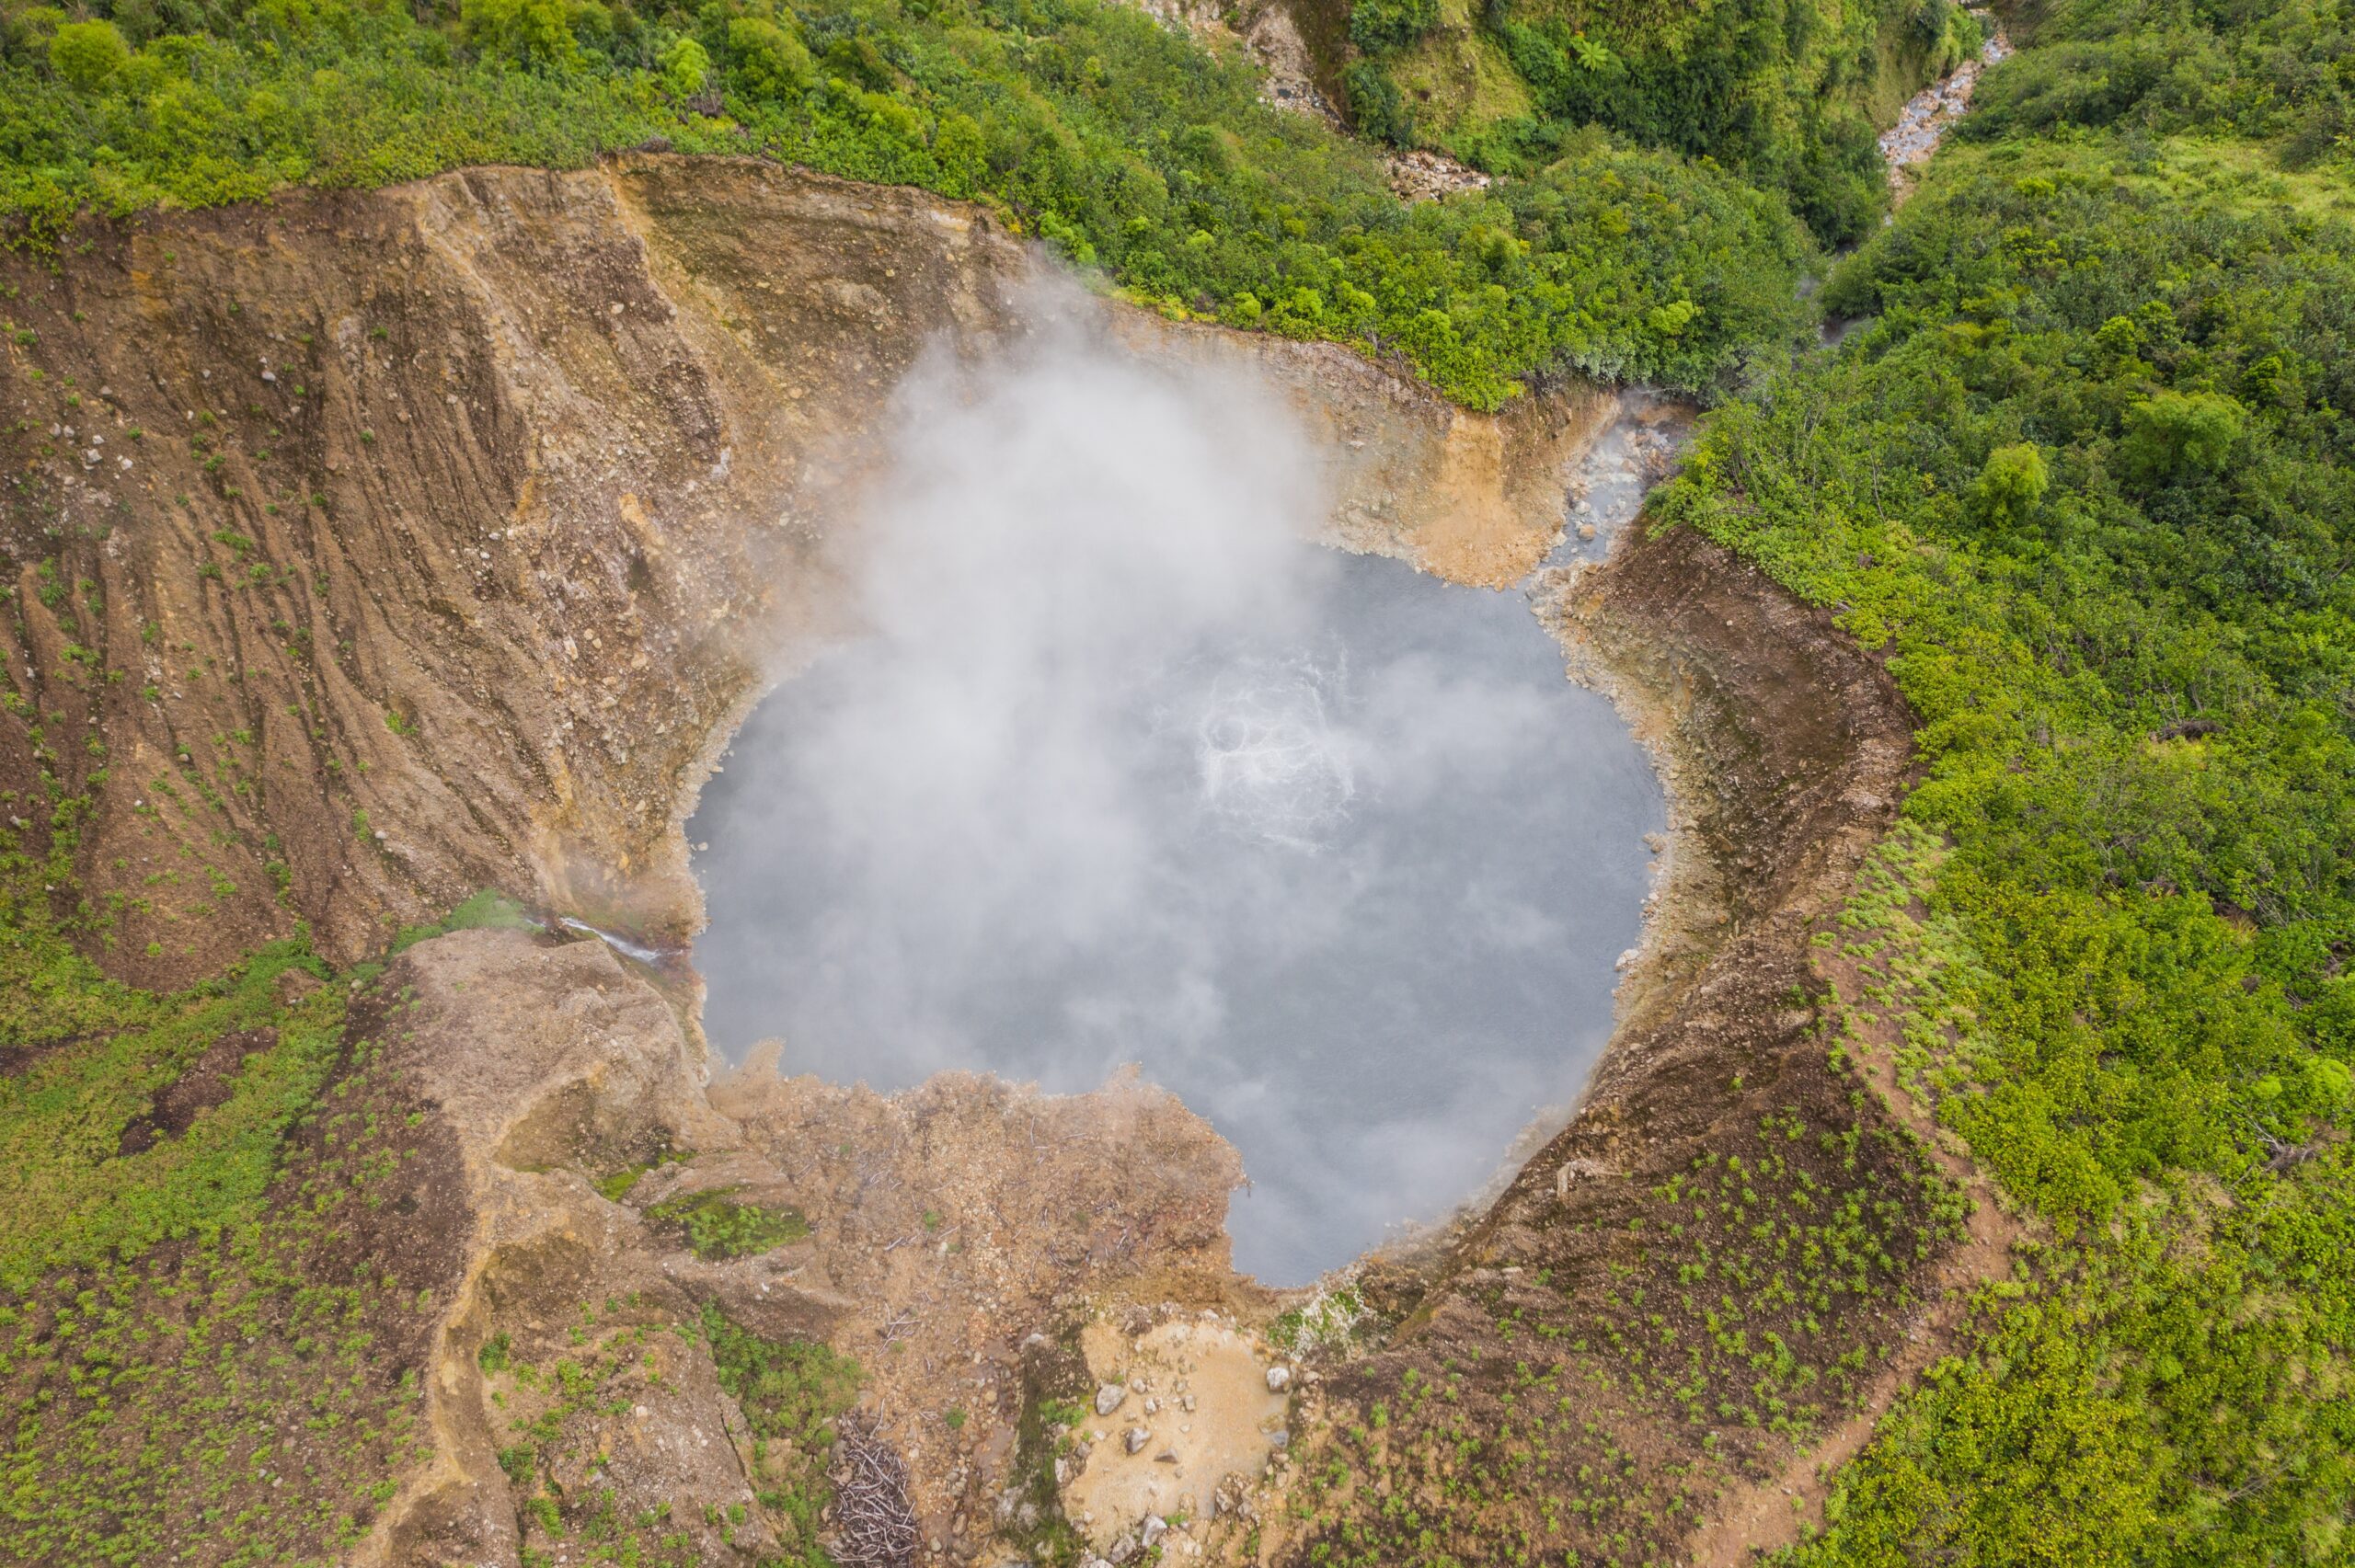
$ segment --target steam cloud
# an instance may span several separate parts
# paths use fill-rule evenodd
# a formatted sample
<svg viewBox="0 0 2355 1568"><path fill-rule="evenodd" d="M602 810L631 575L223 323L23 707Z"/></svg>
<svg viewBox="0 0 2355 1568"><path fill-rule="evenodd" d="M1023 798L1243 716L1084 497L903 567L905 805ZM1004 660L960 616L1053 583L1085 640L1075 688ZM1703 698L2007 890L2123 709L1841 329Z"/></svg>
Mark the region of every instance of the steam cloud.
<svg viewBox="0 0 2355 1568"><path fill-rule="evenodd" d="M1447 588L1395 563L1345 557L1309 542L1322 508L1310 449L1283 409L1249 383L1150 369L1061 331L971 379L944 363L914 377L899 396L892 464L852 531L865 635L829 652L756 711L696 818L711 921L695 956L710 985L706 1026L723 1051L781 1036L784 1069L897 1087L955 1066L1083 1089L1134 1060L1235 1141L1256 1183L1233 1207L1238 1262L1267 1279L1294 1282L1352 1256L1400 1219L1433 1216L1475 1189L1534 1109L1572 1097L1608 1027L1612 956L1635 939L1643 876L1639 835L1660 818L1657 784L1603 704L1563 681L1559 657L1517 597Z"/></svg>

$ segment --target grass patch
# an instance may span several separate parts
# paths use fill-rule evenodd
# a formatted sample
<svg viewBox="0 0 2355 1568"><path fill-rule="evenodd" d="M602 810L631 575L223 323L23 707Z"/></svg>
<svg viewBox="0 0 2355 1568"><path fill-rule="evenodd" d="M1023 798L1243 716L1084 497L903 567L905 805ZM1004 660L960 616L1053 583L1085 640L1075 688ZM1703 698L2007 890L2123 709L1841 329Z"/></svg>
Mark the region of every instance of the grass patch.
<svg viewBox="0 0 2355 1568"><path fill-rule="evenodd" d="M614 1202L621 1202L644 1176L666 1165L684 1162L693 1158L693 1153L664 1149L650 1160L627 1165L597 1180L592 1184L600 1195Z"/></svg>
<svg viewBox="0 0 2355 1568"><path fill-rule="evenodd" d="M178 998L126 1002L115 1015L138 1022L51 1050L0 1084L0 1288L23 1291L46 1271L87 1265L104 1258L132 1259L164 1240L215 1240L224 1228L253 1217L276 1168L284 1132L316 1101L338 1056L347 993L300 940L271 944L221 979ZM186 1130L129 1155L120 1153L130 1124L210 1045L234 1031L268 1036L273 1043L241 1062L227 1100L199 1114ZM307 982L308 996L287 1001L287 981Z"/></svg>
<svg viewBox="0 0 2355 1568"><path fill-rule="evenodd" d="M737 1400L753 1433L754 1491L786 1550L780 1567L832 1568L819 1539L821 1516L833 1493L827 1471L838 1420L853 1404L866 1375L856 1361L816 1341L778 1342L742 1330L716 1307L706 1306L701 1321L722 1389Z"/></svg>
<svg viewBox="0 0 2355 1568"><path fill-rule="evenodd" d="M495 889L482 889L455 907L442 921L401 928L389 946L394 955L422 942L458 932L477 929L536 931L546 928L519 903Z"/></svg>
<svg viewBox="0 0 2355 1568"><path fill-rule="evenodd" d="M804 1215L789 1207L772 1208L737 1202L732 1194L739 1189L729 1188L698 1193L664 1201L644 1211L648 1219L680 1235L698 1256L707 1259L729 1259L756 1254L807 1237L811 1230Z"/></svg>
<svg viewBox="0 0 2355 1568"><path fill-rule="evenodd" d="M1419 129L1438 146L1476 151L1479 136L1504 121L1529 120L1534 109L1529 90L1495 35L1476 27L1465 0L1441 0L1441 25L1386 63L1391 80L1411 99Z"/></svg>

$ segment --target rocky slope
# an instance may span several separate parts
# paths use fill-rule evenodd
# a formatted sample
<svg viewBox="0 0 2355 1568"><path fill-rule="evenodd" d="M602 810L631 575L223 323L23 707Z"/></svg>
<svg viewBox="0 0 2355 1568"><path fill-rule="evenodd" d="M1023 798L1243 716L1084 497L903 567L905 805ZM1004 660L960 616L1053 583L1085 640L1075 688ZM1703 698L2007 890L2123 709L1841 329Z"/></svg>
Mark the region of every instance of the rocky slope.
<svg viewBox="0 0 2355 1568"><path fill-rule="evenodd" d="M1628 1278L1665 1296L1690 1256L1627 1238L1663 1181L1765 1138L1761 1122L1797 1113L1868 1145L1864 1162L1811 1141L1793 1156L1832 1195L1898 1192L1884 1289L1826 1307L1796 1356L1819 1374L1881 1356L1925 1313L1947 1233L1917 1202L1924 1157L1827 1053L1807 942L1903 786L1907 715L1869 658L1752 573L1698 541L1670 535L1554 585L1573 657L1653 742L1673 785L1673 868L1613 1048L1578 1119L1525 1165L1493 1209L1421 1253L1367 1269L1357 1356L1293 1370L1267 1336L1281 1303L1231 1273L1220 1224L1235 1157L1182 1105L1131 1082L1066 1100L959 1078L889 1099L752 1069L706 1088L690 977L539 933L467 932L411 947L368 993L400 999L391 1059L412 1093L447 1257L412 1345L430 1439L350 1553L357 1562L513 1562L637 1526L692 1561L750 1562L844 1523L794 1515L815 1450L726 1366L729 1332L856 1359L854 1425L904 1458L918 1559L983 1562L1097 1551L1246 1560L1339 1541L1380 1512L1371 1482L1423 1490L1453 1550L1477 1559L1527 1499L1509 1493L1462 1508L1415 1456L1412 1421L1372 1456L1338 1424L1449 1368L1509 1366L1518 1322L1546 1320L1568 1340L1617 1319ZM300 920L340 963L483 887L661 943L698 922L678 824L768 670L835 624L825 543L890 386L927 349L980 357L1019 332L1044 264L987 216L912 192L841 185L760 164L638 156L577 174L482 169L404 189L91 226L58 266L0 258L11 319L0 554L15 589L0 786L26 798L44 768L89 803L75 861L109 972L151 987L200 978ZM1104 303L1102 326L1147 356L1252 365L1300 405L1327 461L1335 540L1491 587L1522 578L1560 534L1565 467L1612 412L1608 395L1570 387L1476 418L1338 349L1175 325ZM1643 1539L1671 1555L1706 1526L1720 1494L1794 1451L1786 1423L1695 1425L1671 1395L1626 1379L1626 1340L1564 1352L1576 1376L1619 1379L1592 1441L1679 1481ZM1368 1488L1309 1483L1289 1453L1339 1457ZM1502 1426L1504 1389L1480 1374L1468 1405ZM816 1389L833 1364L803 1356L775 1388ZM1565 1546L1629 1530L1600 1516ZM1534 1473L1587 1463L1573 1443Z"/></svg>
<svg viewBox="0 0 2355 1568"><path fill-rule="evenodd" d="M602 1505L628 1519L665 1508L693 1537L696 1562L756 1562L781 1545L753 1494L778 1480L741 1405L722 1391L692 1333L707 1306L748 1332L779 1342L828 1340L865 1368L864 1406L915 1467L915 1512L932 1534L969 1550L995 1527L994 1500L1017 1484L1011 1432L1043 1350L1085 1301L1150 1269L1158 1287L1212 1299L1232 1291L1221 1222L1239 1169L1229 1148L1166 1094L1123 1080L1088 1096L1051 1098L978 1078L946 1078L894 1099L754 1070L705 1093L701 1059L668 1002L600 944L478 931L423 943L398 960L383 983L406 1000L392 1066L413 1081L451 1136L436 1182L464 1219L461 1276L441 1321L424 1397L433 1449L359 1558L399 1563L511 1562L587 1528ZM791 1216L787 1241L741 1254L700 1241L686 1219L700 1197L734 1210ZM519 1507L511 1455L521 1435L536 1448L558 1505L552 1522ZM595 1399L557 1400L525 1372L569 1362L599 1379Z"/></svg>
<svg viewBox="0 0 2355 1568"><path fill-rule="evenodd" d="M327 196L93 229L69 267L7 262L12 372L5 551L23 610L18 653L31 706L105 737L104 759L60 747L57 765L95 784L81 876L94 901L127 891L109 966L144 984L183 982L302 917L340 959L489 884L657 932L691 929L695 906L671 820L681 780L760 685L758 627L821 618L827 591L807 568L812 518L798 508L932 334L977 344L1010 320L1004 292L1031 264L997 229L912 194L820 186L767 166L651 164L576 175L488 169L368 196ZM202 863L247 896L215 896L201 879L154 888L155 829L209 841ZM29 765L22 722L0 738L9 766ZM286 867L284 898L271 898L271 859Z"/></svg>

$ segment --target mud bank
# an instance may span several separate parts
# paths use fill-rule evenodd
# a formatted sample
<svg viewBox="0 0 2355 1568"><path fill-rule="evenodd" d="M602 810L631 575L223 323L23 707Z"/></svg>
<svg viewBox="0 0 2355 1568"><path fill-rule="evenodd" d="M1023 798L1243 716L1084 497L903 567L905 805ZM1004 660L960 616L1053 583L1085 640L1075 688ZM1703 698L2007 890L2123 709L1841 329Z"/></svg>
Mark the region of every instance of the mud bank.
<svg viewBox="0 0 2355 1568"><path fill-rule="evenodd" d="M984 215L909 191L848 187L759 164L635 157L572 175L483 169L394 190L90 227L58 269L0 258L15 314L3 548L18 593L0 784L23 791L46 766L91 804L75 860L84 895L114 921L93 957L136 984L179 984L305 920L335 957L354 959L485 885L623 933L675 941L701 920L678 826L776 657L831 629L838 591L816 546L864 464L882 395L927 347L978 356L1005 339L1042 263ZM1108 1425L1042 1435L1040 1413L1205 1310L1268 1368L1292 1354L1266 1338L1281 1305L1232 1274L1218 1219L1238 1173L1231 1151L1181 1104L1131 1084L1061 1100L966 1079L886 1097L752 1070L708 1088L692 1008L597 945L472 932L412 948L393 974L417 1001L403 1062L426 1087L458 1252L417 1363L433 1442L353 1557L384 1562L517 1562L534 1527L497 1458L519 1395L482 1356L496 1338L553 1355L585 1302L630 1302L599 1334L681 1322L712 1300L775 1333L817 1335L870 1368L861 1408L909 1464L922 1562L1013 1561L1063 1529L1056 1465L1083 1476ZM1732 1486L1792 1451L1772 1425L1696 1426L1665 1393L1631 1393L1623 1308L1630 1287L1671 1301L1690 1251L1629 1236L1675 1174L1766 1145L1773 1117L1855 1133L1861 1160L1804 1139L1773 1147L1833 1196L1903 1190L1918 1162L1880 1102L1827 1056L1808 937L1893 813L1908 764L1907 715L1881 670L1831 625L1703 540L1628 532L1608 557L1550 578L1556 622L1580 675L1612 695L1660 762L1672 814L1669 872L1609 1049L1578 1115L1511 1179L1496 1204L1408 1257L1368 1261L1353 1334L1285 1387L1283 1438L1258 1474L1189 1478L1199 1516L1169 1549L1190 1558L1278 1561L1380 1510L1372 1490L1299 1498L1302 1450L1364 1466L1343 1429L1407 1379L1469 1366L1462 1413L1502 1425L1520 1322L1561 1324L1562 1366L1621 1388L1548 1468L1622 1454L1681 1500L1634 1534L1675 1555ZM1108 327L1143 354L1250 364L1295 400L1327 453L1335 540L1483 586L1521 580L1562 540L1567 467L1617 409L1612 395L1574 385L1474 417L1338 349L1227 334L1106 307ZM762 1459L708 1362L681 1349L657 1399L603 1413L559 1507L588 1509L601 1485L694 1516L703 1561L754 1562L769 1526L710 1527L760 1487ZM1839 1297L1788 1338L1809 1368L1881 1358L1927 1308L1903 1288L1947 1244L1917 1217L1898 1217L1890 1290ZM759 1256L713 1263L647 1210L723 1187L794 1209L808 1236ZM1449 1515L1451 1541L1474 1561L1518 1504ZM1104 1513L1082 1532L1107 1551L1145 1525ZM1563 1539L1580 1550L1631 1528L1601 1516ZM1122 1343L1080 1345L1085 1324L1112 1324ZM616 1199L597 1185L655 1165Z"/></svg>

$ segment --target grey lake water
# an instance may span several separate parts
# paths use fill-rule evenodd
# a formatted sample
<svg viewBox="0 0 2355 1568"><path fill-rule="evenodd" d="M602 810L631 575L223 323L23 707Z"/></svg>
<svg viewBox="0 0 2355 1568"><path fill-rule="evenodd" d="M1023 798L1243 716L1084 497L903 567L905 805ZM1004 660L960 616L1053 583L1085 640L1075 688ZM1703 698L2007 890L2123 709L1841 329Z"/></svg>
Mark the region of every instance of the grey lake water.
<svg viewBox="0 0 2355 1568"><path fill-rule="evenodd" d="M859 624L753 710L687 827L709 920L695 946L713 1049L731 1059L775 1036L783 1070L895 1090L945 1069L982 1070L1059 1092L1089 1090L1127 1063L1178 1093L1238 1148L1251 1182L1229 1209L1238 1265L1271 1284L1298 1284L1356 1256L1404 1221L1437 1219L1481 1188L1533 1117L1568 1107L1610 1033L1616 956L1636 944L1662 794L1646 759L1603 699L1567 681L1562 655L1521 593L1456 588L1392 560L1348 555L1306 544L1301 520L1321 515L1305 443L1246 387L1169 378L1094 353L1054 349L968 384L913 395L892 480L856 531Z"/></svg>
<svg viewBox="0 0 2355 1568"><path fill-rule="evenodd" d="M869 826L920 842L961 835L966 824L925 819L921 787L893 802L913 819L844 828L839 798L793 768L796 736L826 732L875 649L854 643L778 689L753 713L735 748L782 768L734 766L713 780L690 827L711 921L695 954L709 990L705 1022L715 1048L734 1057L771 1035L784 1040L783 1069L895 1089L951 1066L1080 1091L1130 1060L1206 1117L1239 1149L1253 1185L1233 1201L1230 1222L1239 1266L1270 1283L1299 1283L1362 1252L1398 1220L1434 1218L1477 1189L1533 1115L1573 1098L1609 1034L1615 956L1637 941L1647 876L1643 835L1662 826L1662 797L1650 768L1605 702L1565 680L1561 657L1520 595L1453 587L1387 559L1335 560L1312 635L1201 648L1193 658L1126 672L1130 785L1150 802L1155 832L1143 883L1090 920L1022 908L1018 888L989 914L929 897L923 876L878 876ZM913 767L926 766L924 735L903 738ZM972 876L961 853L944 877Z"/></svg>

